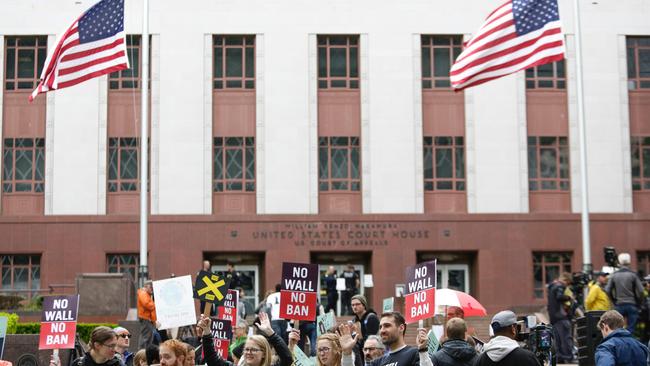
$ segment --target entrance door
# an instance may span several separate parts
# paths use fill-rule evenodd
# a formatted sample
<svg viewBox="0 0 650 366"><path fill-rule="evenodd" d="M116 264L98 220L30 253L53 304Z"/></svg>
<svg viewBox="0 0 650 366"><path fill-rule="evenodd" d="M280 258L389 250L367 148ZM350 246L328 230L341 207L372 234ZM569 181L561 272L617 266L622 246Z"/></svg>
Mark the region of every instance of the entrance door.
<svg viewBox="0 0 650 366"><path fill-rule="evenodd" d="M239 275L241 288L242 287L245 292L244 301L246 305L246 314L253 314L258 303L257 299L259 299L259 265L235 265L235 270ZM221 276L226 270L226 265L213 265L211 270Z"/></svg>
<svg viewBox="0 0 650 366"><path fill-rule="evenodd" d="M437 264L437 289L447 288L469 293L469 266L466 264Z"/></svg>
<svg viewBox="0 0 650 366"><path fill-rule="evenodd" d="M339 278L343 271L347 268L348 264L320 264L319 267L319 272L320 276L319 282L319 286L318 290L320 295L320 303L325 309L328 305L324 282L325 274L329 266L333 266L336 271L336 277ZM359 294L364 294L363 278L364 274L364 266L361 264L353 264L356 274L359 276L360 282ZM338 299L336 306L336 314L341 316L341 291L338 291L339 294Z"/></svg>

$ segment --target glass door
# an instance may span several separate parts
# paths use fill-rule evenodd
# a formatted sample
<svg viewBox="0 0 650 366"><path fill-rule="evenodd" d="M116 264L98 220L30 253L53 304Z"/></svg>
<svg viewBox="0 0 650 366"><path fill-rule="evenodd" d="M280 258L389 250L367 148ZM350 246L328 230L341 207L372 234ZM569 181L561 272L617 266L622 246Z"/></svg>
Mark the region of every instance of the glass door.
<svg viewBox="0 0 650 366"><path fill-rule="evenodd" d="M246 305L246 314L253 314L258 303L259 295L259 265L235 265L234 268L239 277L240 285L245 291L244 301ZM212 265L212 271L220 275L227 270L225 265Z"/></svg>
<svg viewBox="0 0 650 366"><path fill-rule="evenodd" d="M320 295L320 304L324 307L322 308L327 308L329 304L328 305L327 295L325 289L325 278L327 270L330 266L333 266L335 270L335 277L339 279L344 270L348 267L348 264L320 264L319 267L319 286L318 291ZM364 286L363 282L364 270L364 266L361 264L352 264L354 267L356 273L359 277L360 285L358 293L364 295ZM337 291L339 295L338 300L336 306L336 314L337 316L341 314L341 299L342 301L341 291Z"/></svg>
<svg viewBox="0 0 650 366"><path fill-rule="evenodd" d="M437 289L447 288L469 293L469 265L465 264L437 264Z"/></svg>

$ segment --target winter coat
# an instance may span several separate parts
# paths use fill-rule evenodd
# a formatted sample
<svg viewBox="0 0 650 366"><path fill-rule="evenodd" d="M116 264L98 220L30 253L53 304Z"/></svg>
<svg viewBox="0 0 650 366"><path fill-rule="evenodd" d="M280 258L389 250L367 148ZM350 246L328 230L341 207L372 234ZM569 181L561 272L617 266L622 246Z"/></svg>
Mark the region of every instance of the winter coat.
<svg viewBox="0 0 650 366"><path fill-rule="evenodd" d="M441 349L434 353L431 358L433 366L472 366L478 357L476 350L469 344L466 341L454 339L443 343Z"/></svg>
<svg viewBox="0 0 650 366"><path fill-rule="evenodd" d="M474 366L491 366L495 365L504 366L541 366L539 361L532 352L519 347L519 345L515 340L502 336L497 336L484 345L484 351L476 360Z"/></svg>
<svg viewBox="0 0 650 366"><path fill-rule="evenodd" d="M585 300L585 306L587 311L593 311L602 310L606 311L611 309L611 306L608 295L606 293L597 282L593 281L589 284L589 291L586 299Z"/></svg>
<svg viewBox="0 0 650 366"><path fill-rule="evenodd" d="M293 362L293 357L285 342L275 333L267 338L270 345L276 352L280 362L271 365L274 366L291 366ZM207 366L235 366L232 362L225 360L218 356L214 346L212 335L202 337L204 356L204 363L207 363Z"/></svg>
<svg viewBox="0 0 650 366"><path fill-rule="evenodd" d="M648 348L637 340L625 328L621 328L615 330L603 339L600 345L597 346L595 356L596 366L646 366L648 357Z"/></svg>

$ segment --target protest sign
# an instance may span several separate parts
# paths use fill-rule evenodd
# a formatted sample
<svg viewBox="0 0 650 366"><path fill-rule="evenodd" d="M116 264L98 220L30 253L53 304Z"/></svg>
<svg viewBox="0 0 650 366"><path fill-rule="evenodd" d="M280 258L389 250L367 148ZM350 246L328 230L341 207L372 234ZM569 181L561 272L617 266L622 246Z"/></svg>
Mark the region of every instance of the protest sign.
<svg viewBox="0 0 650 366"><path fill-rule="evenodd" d="M438 350L440 345L438 337L437 338L432 328L428 333L428 353L430 357L433 357L433 354Z"/></svg>
<svg viewBox="0 0 650 366"><path fill-rule="evenodd" d="M427 262L408 267L406 271L405 319L407 323L411 323L431 317L435 314L435 299L436 277L436 260Z"/></svg>
<svg viewBox="0 0 650 366"><path fill-rule="evenodd" d="M3 316L1 317L0 318L0 360L4 359L3 357L4 345L6 336L6 332L8 324L8 318L4 316Z"/></svg>
<svg viewBox="0 0 650 366"><path fill-rule="evenodd" d="M317 317L317 337L321 335L326 333L335 327L336 324L334 312L330 310L330 312L324 314Z"/></svg>
<svg viewBox="0 0 650 366"><path fill-rule="evenodd" d="M185 276L171 278L152 282L153 286L154 296L156 300L156 311L157 319L161 324L159 329L166 329L175 328L188 325L193 325L197 322L193 297L192 282L190 274Z"/></svg>
<svg viewBox="0 0 650 366"><path fill-rule="evenodd" d="M363 279L363 286L367 288L372 288L374 285L373 279L373 275L371 274L364 274Z"/></svg>
<svg viewBox="0 0 650 366"><path fill-rule="evenodd" d="M382 310L383 313L388 312L392 312L394 309L394 297L391 297L383 299L383 303Z"/></svg>
<svg viewBox="0 0 650 366"><path fill-rule="evenodd" d="M237 327L237 311L239 291L229 289L223 302L223 305L217 308L217 315L218 319L226 320L230 320L232 327Z"/></svg>
<svg viewBox="0 0 650 366"><path fill-rule="evenodd" d="M283 263L280 304L280 317L286 319L315 321L316 315L318 272L318 264Z"/></svg>
<svg viewBox="0 0 650 366"><path fill-rule="evenodd" d="M294 347L293 353L294 355L294 361L293 366L313 366L315 365L314 361L307 356L300 348L301 347Z"/></svg>
<svg viewBox="0 0 650 366"><path fill-rule="evenodd" d="M41 322L39 342L39 349L67 349L74 348L75 340L79 295L73 295L71 296L48 296L43 298L43 310Z"/></svg>
<svg viewBox="0 0 650 366"><path fill-rule="evenodd" d="M225 298L229 284L230 283L223 278L215 274L202 270L197 274L195 286L194 298L203 301L220 305ZM206 307L207 310L210 307Z"/></svg>
<svg viewBox="0 0 650 366"><path fill-rule="evenodd" d="M224 359L228 359L228 350L230 342L232 338L232 329L231 322L227 320L212 318L211 332L214 339L214 346L218 356Z"/></svg>

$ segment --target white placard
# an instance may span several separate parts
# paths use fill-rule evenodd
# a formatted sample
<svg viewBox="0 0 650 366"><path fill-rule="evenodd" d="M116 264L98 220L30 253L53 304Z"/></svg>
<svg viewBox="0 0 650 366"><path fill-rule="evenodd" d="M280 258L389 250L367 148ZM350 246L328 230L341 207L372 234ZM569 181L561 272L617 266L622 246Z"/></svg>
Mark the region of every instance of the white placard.
<svg viewBox="0 0 650 366"><path fill-rule="evenodd" d="M339 291L345 291L346 289L346 287L345 278L337 278L336 281L336 290Z"/></svg>
<svg viewBox="0 0 650 366"><path fill-rule="evenodd" d="M363 277L364 283L364 287L369 288L373 287L374 286L373 281L373 275L371 274L364 274L364 279Z"/></svg>
<svg viewBox="0 0 650 366"><path fill-rule="evenodd" d="M197 320L195 312L195 307L193 295L191 275L166 279L165 280L153 281L153 286L156 308L157 321L162 325L158 329L167 329L196 324Z"/></svg>

